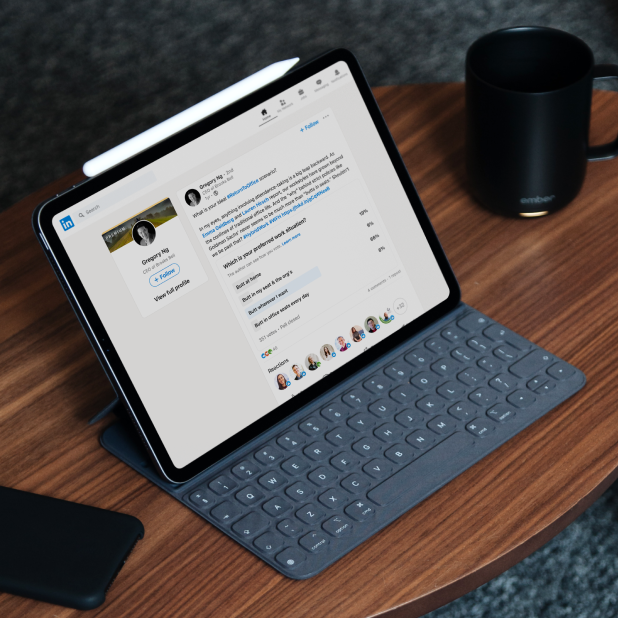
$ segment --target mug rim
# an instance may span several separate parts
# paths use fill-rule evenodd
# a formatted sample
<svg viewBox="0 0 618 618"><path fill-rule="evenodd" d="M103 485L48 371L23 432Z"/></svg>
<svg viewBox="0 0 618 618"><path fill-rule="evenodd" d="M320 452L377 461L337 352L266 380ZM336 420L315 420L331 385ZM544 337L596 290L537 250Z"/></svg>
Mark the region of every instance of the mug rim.
<svg viewBox="0 0 618 618"><path fill-rule="evenodd" d="M517 26L499 29L485 34L477 39L471 44L466 53L465 68L473 75L475 79L489 87L494 89L512 94L525 96L544 95L560 92L572 87L584 80L592 73L595 65L594 55L589 45L580 38L573 34L557 28L542 26ZM538 92L524 92L495 85L480 76L471 66L470 56L476 47L486 40L508 32L518 32L516 31L543 32L550 32L555 33L575 41L583 47L589 57L589 68L583 76L569 84L560 88Z"/></svg>

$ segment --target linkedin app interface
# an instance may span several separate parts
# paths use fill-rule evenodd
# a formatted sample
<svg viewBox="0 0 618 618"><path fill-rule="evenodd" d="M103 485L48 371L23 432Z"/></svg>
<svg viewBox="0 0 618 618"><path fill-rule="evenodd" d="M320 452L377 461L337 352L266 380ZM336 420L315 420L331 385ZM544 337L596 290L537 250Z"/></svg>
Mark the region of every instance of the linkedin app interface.
<svg viewBox="0 0 618 618"><path fill-rule="evenodd" d="M312 385L448 297L448 288L346 64L341 61L53 218L54 225L175 466L181 468Z"/></svg>

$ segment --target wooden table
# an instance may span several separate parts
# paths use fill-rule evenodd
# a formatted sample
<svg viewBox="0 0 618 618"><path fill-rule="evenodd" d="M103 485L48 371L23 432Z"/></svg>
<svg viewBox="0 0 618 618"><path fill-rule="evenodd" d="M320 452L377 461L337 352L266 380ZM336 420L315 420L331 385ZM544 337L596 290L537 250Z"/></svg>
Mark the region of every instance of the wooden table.
<svg viewBox="0 0 618 618"><path fill-rule="evenodd" d="M376 88L376 96L460 282L466 302L584 370L589 382L582 391L317 577L304 582L286 579L102 449L97 442L100 432L111 419L92 427L86 421L114 395L32 232L29 219L36 204L82 178L77 172L30 196L0 216L3 241L0 247L0 484L132 514L142 519L147 533L111 589L106 603L88 616L131 617L177 616L358 617L370 616L417 617L464 594L506 570L541 546L581 514L618 477L617 296L618 160L590 164L584 188L573 204L553 216L535 220L508 220L482 210L467 193L463 156L463 84L439 84ZM618 98L613 92L594 92L592 143L606 142L616 131ZM76 616L81 612L0 594L0 613L3 617Z"/></svg>

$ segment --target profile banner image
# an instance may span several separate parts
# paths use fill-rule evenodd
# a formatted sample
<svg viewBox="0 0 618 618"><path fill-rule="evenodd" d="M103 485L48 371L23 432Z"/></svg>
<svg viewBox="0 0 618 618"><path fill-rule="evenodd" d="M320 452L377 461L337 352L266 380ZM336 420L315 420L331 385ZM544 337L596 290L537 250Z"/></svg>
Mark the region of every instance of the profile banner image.
<svg viewBox="0 0 618 618"><path fill-rule="evenodd" d="M103 238L110 252L111 253L133 242L141 246L147 246L152 244L156 237L156 228L176 217L177 213L168 197L162 201L142 211L103 234Z"/></svg>
<svg viewBox="0 0 618 618"><path fill-rule="evenodd" d="M198 258L170 199L166 198L140 211L103 233L102 237L143 317L147 316L184 295L207 280L206 274Z"/></svg>

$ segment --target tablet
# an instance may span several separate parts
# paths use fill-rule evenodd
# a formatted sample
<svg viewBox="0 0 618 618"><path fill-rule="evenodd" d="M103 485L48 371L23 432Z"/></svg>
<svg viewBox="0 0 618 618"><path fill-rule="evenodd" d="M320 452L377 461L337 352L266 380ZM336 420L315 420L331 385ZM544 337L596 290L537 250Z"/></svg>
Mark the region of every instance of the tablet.
<svg viewBox="0 0 618 618"><path fill-rule="evenodd" d="M188 480L346 380L455 307L460 299L460 290L355 56L342 48L326 54L132 158L42 204L33 215L34 228L100 360L163 477L177 484Z"/></svg>

